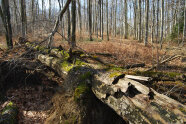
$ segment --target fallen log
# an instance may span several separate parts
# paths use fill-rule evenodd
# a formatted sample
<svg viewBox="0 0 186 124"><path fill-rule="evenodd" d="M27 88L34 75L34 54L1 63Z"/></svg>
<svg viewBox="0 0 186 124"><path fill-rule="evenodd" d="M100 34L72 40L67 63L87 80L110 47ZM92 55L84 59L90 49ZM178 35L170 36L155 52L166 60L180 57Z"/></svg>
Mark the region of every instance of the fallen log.
<svg viewBox="0 0 186 124"><path fill-rule="evenodd" d="M0 115L0 124L16 124L17 122L18 114L18 110L15 105L11 102L8 102L4 107Z"/></svg>
<svg viewBox="0 0 186 124"><path fill-rule="evenodd" d="M137 80L142 81L151 81L153 79L150 77L139 76L129 75L124 76L129 79Z"/></svg>
<svg viewBox="0 0 186 124"><path fill-rule="evenodd" d="M92 80L88 81L91 85L92 90L96 97L111 108L120 116L125 120L131 123L182 123L186 122L186 106L164 95L158 93L154 90L136 81L127 78L123 75L116 77L110 76L111 72L106 72L95 70L90 67L85 63L78 62L73 65L64 60L59 59L48 55L39 54L37 57L38 60L57 71L59 75L60 75L65 79L71 72L70 76L73 81L67 80L67 85L72 85L73 87L77 86L72 83L74 82L78 82L77 74L78 70L83 70L83 73L93 73L94 75ZM82 68L86 66L88 67L86 69ZM75 71L71 71L71 70L75 68Z"/></svg>

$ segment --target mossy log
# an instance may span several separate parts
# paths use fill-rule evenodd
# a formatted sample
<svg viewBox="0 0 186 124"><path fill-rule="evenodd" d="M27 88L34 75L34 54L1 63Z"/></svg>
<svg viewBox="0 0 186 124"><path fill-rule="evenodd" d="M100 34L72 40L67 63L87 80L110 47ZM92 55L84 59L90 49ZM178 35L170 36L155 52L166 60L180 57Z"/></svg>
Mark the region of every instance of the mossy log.
<svg viewBox="0 0 186 124"><path fill-rule="evenodd" d="M3 109L0 115L0 124L16 124L17 122L18 110L16 106L11 102L9 102Z"/></svg>
<svg viewBox="0 0 186 124"><path fill-rule="evenodd" d="M74 81L68 81L69 85L71 85L70 83L81 81L76 76L79 70L83 70L84 73L89 72L93 72L93 77L90 81L86 81L91 84L91 88L96 97L111 108L120 116L126 121L133 123L164 123L162 124L169 123L182 123L186 122L186 106L164 95L158 93L154 90L136 81L129 79L125 78L124 74L117 76L110 76L113 75L109 72L100 71L90 68L90 69L81 69L85 66L89 67L86 63L80 62L73 64L68 63L65 59L61 59L47 55L39 54L36 58L44 64L54 69L60 75L64 78L68 77L70 72L70 78ZM74 69L76 71L70 71Z"/></svg>

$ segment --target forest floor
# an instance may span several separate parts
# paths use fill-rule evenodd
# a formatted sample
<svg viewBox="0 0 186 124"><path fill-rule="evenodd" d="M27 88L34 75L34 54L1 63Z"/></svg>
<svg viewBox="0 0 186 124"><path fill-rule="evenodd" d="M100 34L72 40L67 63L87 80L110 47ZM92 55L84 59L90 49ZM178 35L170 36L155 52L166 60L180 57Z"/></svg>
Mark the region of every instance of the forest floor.
<svg viewBox="0 0 186 124"><path fill-rule="evenodd" d="M166 43L161 51L157 46L157 44L150 44L145 47L143 43L140 43L134 40L126 40L122 41L116 38L110 39L110 41L101 41L95 38L94 41L90 41L86 40L77 42L77 46L85 51L90 54L94 54L94 56L98 57L105 62L111 64L121 67L132 64L145 63L146 66L143 68L134 68L134 70L145 70L154 65L159 61L160 62L171 56L176 55L181 55L184 57L176 59L165 64L160 68L160 71L165 72L177 72L181 73L186 74L186 46L181 47L177 47L177 45L173 43L170 44ZM24 123L29 124L38 123L43 123L49 116L53 105L52 100L55 96L56 91L63 84L63 79L60 78L54 75L53 77L49 79L48 76L44 75L38 74L39 80L35 82L32 82L32 78L30 79L32 83L17 83L20 84L9 88L6 92L6 101L13 101L18 107L20 112L19 115L19 123L22 124ZM5 46L5 39L0 36L0 60L4 60L4 61L8 60L13 59L22 54L25 50L19 48L15 49L10 52L4 57L5 50L4 52ZM60 37L55 37L53 46L57 46L62 45L62 47L68 50L68 43L65 41L61 41ZM0 100L0 111L2 108L3 104ZM102 54L107 55L109 56L103 56ZM16 39L13 40L16 41Z"/></svg>

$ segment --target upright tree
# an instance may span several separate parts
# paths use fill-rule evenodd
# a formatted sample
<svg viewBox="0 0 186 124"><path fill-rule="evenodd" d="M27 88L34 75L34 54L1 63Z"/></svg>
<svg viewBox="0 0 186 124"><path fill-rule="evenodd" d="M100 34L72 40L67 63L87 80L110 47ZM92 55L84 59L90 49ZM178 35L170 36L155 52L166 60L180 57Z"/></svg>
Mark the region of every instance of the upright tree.
<svg viewBox="0 0 186 124"><path fill-rule="evenodd" d="M89 10L88 8L89 14L89 35L90 41L94 40L92 38L92 0L89 0Z"/></svg>
<svg viewBox="0 0 186 124"><path fill-rule="evenodd" d="M79 20L79 24L80 36L80 40L82 37L82 32L81 34L82 30L82 22L81 9L81 5L80 0L76 1L78 2L78 10Z"/></svg>
<svg viewBox="0 0 186 124"><path fill-rule="evenodd" d="M159 0L157 0L157 14L156 12L157 16L157 22L156 20L157 24L155 25L157 25L156 30L156 43L158 43L159 35Z"/></svg>
<svg viewBox="0 0 186 124"><path fill-rule="evenodd" d="M5 35L6 35L7 46L10 50L11 49L13 48L12 35L12 29L10 20L11 20L10 16L9 5L9 0L1 0L0 13L0 15L2 19L3 23L6 33Z"/></svg>
<svg viewBox="0 0 186 124"><path fill-rule="evenodd" d="M142 22L141 17L141 0L139 0L138 7L138 11L139 15L138 13L139 20L138 29L139 33L138 34L138 39L141 43L141 34L142 36L141 32L142 28L142 25L141 20Z"/></svg>
<svg viewBox="0 0 186 124"><path fill-rule="evenodd" d="M71 44L71 48L74 48L76 45L76 0L72 0L72 4L71 9L72 13L71 11L72 15L72 33Z"/></svg>
<svg viewBox="0 0 186 124"><path fill-rule="evenodd" d="M109 26L108 22L109 24L108 19L108 0L106 0L106 10L107 22L107 39L109 42L109 29L108 24Z"/></svg>
<svg viewBox="0 0 186 124"><path fill-rule="evenodd" d="M149 15L149 0L146 0L146 26L145 39L145 43L144 41L145 47L147 45L148 41L148 30L149 26L148 28Z"/></svg>
<svg viewBox="0 0 186 124"><path fill-rule="evenodd" d="M160 42L160 46L162 49L163 40L163 36L164 32L163 34L164 26L164 0L161 0L161 35Z"/></svg>
<svg viewBox="0 0 186 124"><path fill-rule="evenodd" d="M128 24L127 19L128 21L128 15L127 17L128 13L128 9L127 0L125 0L124 5L125 3L125 8L124 6L125 12L125 39L129 38L128 37Z"/></svg>
<svg viewBox="0 0 186 124"><path fill-rule="evenodd" d="M186 41L186 1L184 1L184 23L183 32L182 45L184 44L184 41Z"/></svg>
<svg viewBox="0 0 186 124"><path fill-rule="evenodd" d="M22 33L22 37L25 38L26 37L27 29L27 22L26 9L26 5L25 0L21 0L20 2L21 8L21 21L22 27L21 25Z"/></svg>

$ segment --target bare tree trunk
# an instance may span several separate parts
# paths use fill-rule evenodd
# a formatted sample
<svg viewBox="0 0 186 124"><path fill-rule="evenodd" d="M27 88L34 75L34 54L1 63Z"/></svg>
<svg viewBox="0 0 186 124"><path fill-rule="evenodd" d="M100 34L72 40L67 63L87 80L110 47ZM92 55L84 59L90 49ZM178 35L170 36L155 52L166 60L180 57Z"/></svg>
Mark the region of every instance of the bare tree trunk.
<svg viewBox="0 0 186 124"><path fill-rule="evenodd" d="M139 16L139 21L138 28L139 32L138 37L138 39L141 43L141 0L139 0L138 7L139 14L138 18Z"/></svg>
<svg viewBox="0 0 186 124"><path fill-rule="evenodd" d="M93 41L92 36L92 0L89 0L89 10L88 8L89 12L89 35L90 41Z"/></svg>
<svg viewBox="0 0 186 124"><path fill-rule="evenodd" d="M51 18L51 0L49 0L49 21Z"/></svg>
<svg viewBox="0 0 186 124"><path fill-rule="evenodd" d="M117 16L117 0L116 0L115 11L115 26L114 24L115 28L115 38L117 34L117 18L116 20Z"/></svg>
<svg viewBox="0 0 186 124"><path fill-rule="evenodd" d="M106 14L107 18L107 39L109 42L109 31L108 22L109 24L108 19L108 0L106 0L106 9L107 13L106 11L107 16Z"/></svg>
<svg viewBox="0 0 186 124"><path fill-rule="evenodd" d="M10 16L9 5L9 0L1 0L0 13L0 15L2 19L3 23L6 33L6 37L7 45L8 49L12 49L13 48L12 35L12 31L11 24L10 20L11 20Z"/></svg>
<svg viewBox="0 0 186 124"><path fill-rule="evenodd" d="M127 17L128 14L128 10L127 12L128 8L127 5L128 7L127 2L127 0L124 1L125 7L125 39L129 38L128 37L128 24L127 19L128 21L128 15Z"/></svg>
<svg viewBox="0 0 186 124"><path fill-rule="evenodd" d="M148 28L149 14L149 0L146 0L146 28L145 39L145 43L144 41L145 47L147 45L148 41Z"/></svg>
<svg viewBox="0 0 186 124"><path fill-rule="evenodd" d="M70 9L69 9L69 6L67 10L67 18L68 18L68 43L70 43L71 40L71 18L70 18ZM70 45L70 44L69 45Z"/></svg>
<svg viewBox="0 0 186 124"><path fill-rule="evenodd" d="M160 42L158 41L159 37L159 0L157 0L157 28L156 39L156 43Z"/></svg>
<svg viewBox="0 0 186 124"><path fill-rule="evenodd" d="M81 7L80 0L78 0L78 11L79 19L79 23L80 37L81 40L82 36L82 32L81 34L82 30L82 21L81 17L82 19L81 12Z"/></svg>
<svg viewBox="0 0 186 124"><path fill-rule="evenodd" d="M151 35L151 41L153 44L154 36L155 28L154 30L155 24L154 26L155 22L155 0L152 1L152 8L153 6L152 10L153 8L152 13L152 22Z"/></svg>
<svg viewBox="0 0 186 124"><path fill-rule="evenodd" d="M14 5L14 9L15 23L16 23L15 26L16 27L15 32L17 36L18 33L18 28L19 30L18 22L18 18L17 14L18 8L17 7L16 0L13 0Z"/></svg>
<svg viewBox="0 0 186 124"><path fill-rule="evenodd" d="M185 3L184 8L184 27L183 32L182 45L184 45L184 43L186 40L186 1L184 1L184 5Z"/></svg>
<svg viewBox="0 0 186 124"><path fill-rule="evenodd" d="M103 39L104 27L103 18L104 14L103 16L103 0L101 0L102 2L101 1L102 9L102 41Z"/></svg>
<svg viewBox="0 0 186 124"><path fill-rule="evenodd" d="M22 37L25 38L26 37L27 27L27 23L26 10L26 5L25 0L21 0L20 5L21 3L21 16L22 30Z"/></svg>
<svg viewBox="0 0 186 124"><path fill-rule="evenodd" d="M72 4L71 9L72 13L71 11L72 15L72 35L71 44L71 48L74 48L76 45L76 0L72 0Z"/></svg>
<svg viewBox="0 0 186 124"><path fill-rule="evenodd" d="M32 31L34 31L35 18L34 7L35 9L35 0L32 0L32 22L33 26L32 27Z"/></svg>
<svg viewBox="0 0 186 124"><path fill-rule="evenodd" d="M161 50L162 48L163 41L163 37L164 23L164 0L161 0L161 33L160 46Z"/></svg>
<svg viewBox="0 0 186 124"><path fill-rule="evenodd" d="M134 15L134 31L135 39L137 39L137 0L136 0L134 1L133 1Z"/></svg>
<svg viewBox="0 0 186 124"><path fill-rule="evenodd" d="M99 9L100 21L100 38L101 36L101 23L102 25L101 21L102 17L101 19L101 0L98 1L99 5Z"/></svg>

